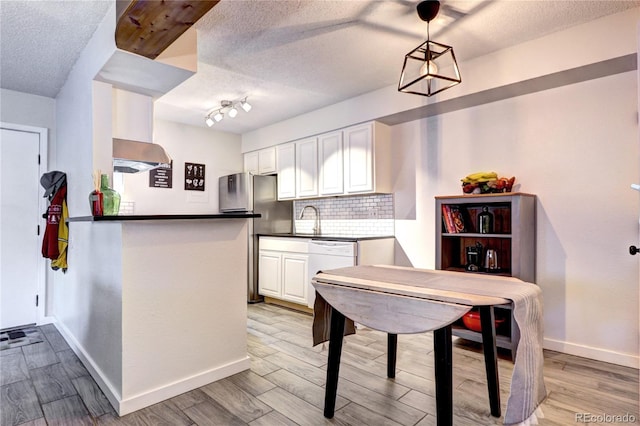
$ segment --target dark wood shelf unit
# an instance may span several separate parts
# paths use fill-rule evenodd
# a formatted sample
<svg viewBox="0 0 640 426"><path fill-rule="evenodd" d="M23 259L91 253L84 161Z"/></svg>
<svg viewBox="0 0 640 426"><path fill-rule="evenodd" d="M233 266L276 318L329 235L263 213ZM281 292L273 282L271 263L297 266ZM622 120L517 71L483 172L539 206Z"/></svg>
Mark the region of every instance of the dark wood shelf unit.
<svg viewBox="0 0 640 426"><path fill-rule="evenodd" d="M471 273L479 273L515 277L528 282L535 282L535 232L536 220L535 213L536 199L535 195L522 193L500 193L492 194L449 196L436 196L436 269L459 271L467 271L465 247L482 244L483 250L482 262L487 248L497 250L499 270L490 272L482 269ZM497 330L496 342L498 347L510 349L514 360L520 333L508 305L495 308L496 315L507 319ZM464 220L465 232L455 233L447 233L443 218L442 205L455 206L461 213ZM478 233L478 215L485 205L493 215L494 228L491 234ZM460 320L453 325L453 335L476 342L482 342L480 333L467 329Z"/></svg>

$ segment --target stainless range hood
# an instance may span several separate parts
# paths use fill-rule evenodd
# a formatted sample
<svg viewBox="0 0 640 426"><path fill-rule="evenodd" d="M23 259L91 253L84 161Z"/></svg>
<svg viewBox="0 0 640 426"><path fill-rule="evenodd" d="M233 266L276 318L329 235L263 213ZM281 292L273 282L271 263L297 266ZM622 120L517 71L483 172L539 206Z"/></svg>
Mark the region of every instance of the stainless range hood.
<svg viewBox="0 0 640 426"><path fill-rule="evenodd" d="M113 164L115 172L128 173L137 173L142 171L146 171L161 167L170 167L171 159L162 146L156 144L123 139L113 138Z"/></svg>

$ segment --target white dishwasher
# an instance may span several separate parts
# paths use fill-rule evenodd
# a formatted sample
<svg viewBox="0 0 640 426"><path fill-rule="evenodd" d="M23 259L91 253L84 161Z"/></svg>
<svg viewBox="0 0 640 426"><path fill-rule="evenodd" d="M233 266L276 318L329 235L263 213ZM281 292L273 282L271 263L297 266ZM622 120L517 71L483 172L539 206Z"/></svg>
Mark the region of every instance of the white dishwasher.
<svg viewBox="0 0 640 426"><path fill-rule="evenodd" d="M315 297L315 289L311 283L311 279L315 276L318 271L354 266L357 264L357 259L358 243L351 241L339 241L317 240L312 239L309 243L308 250L309 261L308 266L308 306L313 308Z"/></svg>

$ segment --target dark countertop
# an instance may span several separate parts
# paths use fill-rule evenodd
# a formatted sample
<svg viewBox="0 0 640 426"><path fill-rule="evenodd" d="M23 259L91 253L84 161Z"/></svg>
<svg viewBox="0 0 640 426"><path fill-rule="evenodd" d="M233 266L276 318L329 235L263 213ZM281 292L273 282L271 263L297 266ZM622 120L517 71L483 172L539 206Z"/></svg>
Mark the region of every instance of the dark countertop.
<svg viewBox="0 0 640 426"><path fill-rule="evenodd" d="M227 213L223 214L184 214L162 215L127 215L105 216L90 216L72 217L66 220L68 222L113 222L136 221L176 220L185 220L236 219L243 219L261 217L261 214L245 213Z"/></svg>
<svg viewBox="0 0 640 426"><path fill-rule="evenodd" d="M333 235L318 235L302 233L260 233L259 236L279 237L298 238L304 238L317 240L330 241L344 241L355 242L365 240L383 239L392 238L396 238L392 235L384 236L355 236Z"/></svg>

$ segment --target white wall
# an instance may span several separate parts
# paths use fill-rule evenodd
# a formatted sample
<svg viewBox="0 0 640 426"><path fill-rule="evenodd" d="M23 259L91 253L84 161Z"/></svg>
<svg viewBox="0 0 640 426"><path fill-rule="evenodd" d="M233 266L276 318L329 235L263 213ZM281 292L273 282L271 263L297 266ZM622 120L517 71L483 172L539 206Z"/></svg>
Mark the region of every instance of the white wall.
<svg viewBox="0 0 640 426"><path fill-rule="evenodd" d="M68 199L69 213L71 217L89 214L88 197L93 188L92 176L94 167L93 160L93 79L115 48L115 42L113 36L115 29L115 3L103 20L101 24L74 66L56 99L57 117L56 116L58 148L57 164L60 169L67 172L68 180Z"/></svg>
<svg viewBox="0 0 640 426"><path fill-rule="evenodd" d="M23 93L5 89L0 89L0 121L10 123L45 128L49 129L48 134L48 142L49 170L55 169L56 135L55 100L51 98Z"/></svg>
<svg viewBox="0 0 640 426"><path fill-rule="evenodd" d="M246 293L248 240L247 221L242 219L166 221L137 221L118 224L122 229L122 334L124 351L122 355L122 401L117 408L121 415L191 390L249 368L246 337L247 317ZM101 227L101 222L93 227Z"/></svg>
<svg viewBox="0 0 640 426"><path fill-rule="evenodd" d="M417 267L433 268L435 259L435 195L461 194L460 179L470 173L484 170L495 171L502 176L516 176L517 189L537 195L537 237L536 282L543 289L545 316L545 347L628 365L638 362L638 267L636 258L628 255L627 247L636 240L638 233L638 196L629 187L630 183L639 181L636 109L636 72L629 72L403 124L392 128L392 139L403 142L392 167L396 172L396 238L411 264Z"/></svg>
<svg viewBox="0 0 640 426"><path fill-rule="evenodd" d="M55 290L55 313L57 326L99 384L107 396L121 395L123 379L122 374L123 325L122 320L123 305L122 294L122 227L120 223L72 222L70 226L70 243L73 247L68 256L69 267L67 282L57 281ZM110 398L112 405L117 406L117 398Z"/></svg>
<svg viewBox="0 0 640 426"><path fill-rule="evenodd" d="M163 146L173 160L173 185L170 189L149 187L149 173L124 174L125 191L122 200L135 202L135 214L207 214L218 213L218 177L228 174L243 171L240 136L233 134L161 120L154 120L154 142ZM205 171L206 175L205 191L184 191L184 172L185 162L201 163L206 165Z"/></svg>
<svg viewBox="0 0 640 426"><path fill-rule="evenodd" d="M90 223L85 224L71 223L69 231L69 268L66 274L56 274L52 288L53 310L58 325L77 349L91 370L101 369L100 375L92 375L98 380L104 378L117 394L120 390L122 379L119 375L122 360L117 349L121 340L121 298L119 291L121 284L108 272L121 270L115 244L117 236L105 231L108 227L92 228ZM67 200L71 217L89 215L88 195L92 191L93 155L94 134L93 123L94 90L93 79L115 48L115 7L114 3L73 68L56 99L57 169L67 172L68 184ZM105 87L98 86L97 93Z"/></svg>
<svg viewBox="0 0 640 426"><path fill-rule="evenodd" d="M627 72L461 110L392 127L394 184L396 213L397 261L420 267L434 267L434 195L460 194L459 179L474 171L493 170L505 176L516 175L521 190L538 195L537 242L537 279L545 297L545 346L551 349L635 367L639 366L638 349L639 283L637 257L628 256L627 247L638 240L638 195L629 189L629 184L640 181L637 114L638 108L636 72ZM243 135L244 152L408 110L424 105L622 56L636 53L640 7L538 39L461 64L463 83L432 98L401 94L392 86Z"/></svg>

